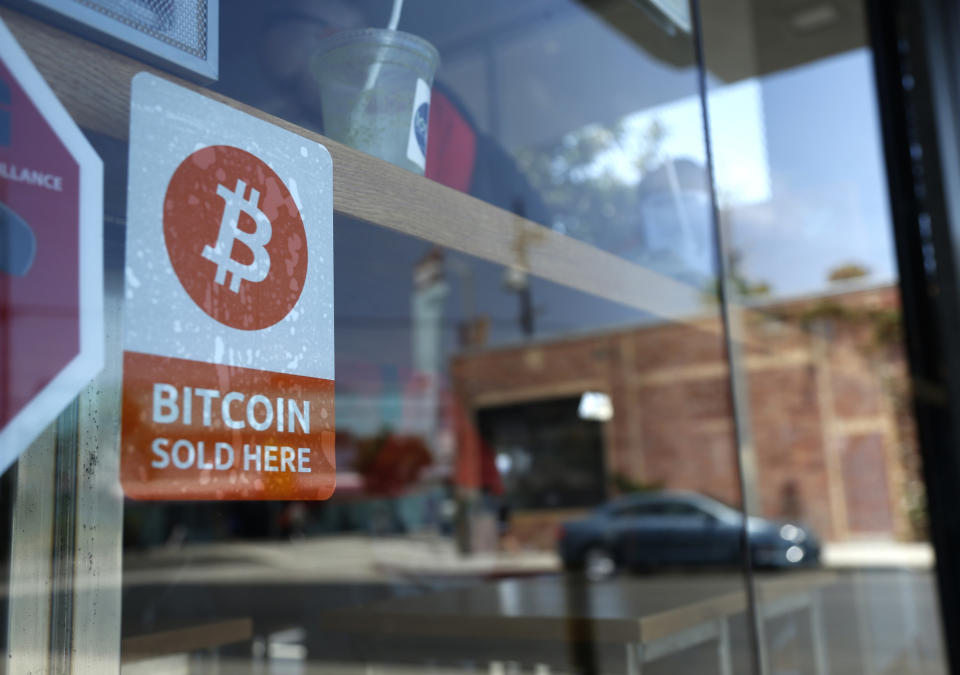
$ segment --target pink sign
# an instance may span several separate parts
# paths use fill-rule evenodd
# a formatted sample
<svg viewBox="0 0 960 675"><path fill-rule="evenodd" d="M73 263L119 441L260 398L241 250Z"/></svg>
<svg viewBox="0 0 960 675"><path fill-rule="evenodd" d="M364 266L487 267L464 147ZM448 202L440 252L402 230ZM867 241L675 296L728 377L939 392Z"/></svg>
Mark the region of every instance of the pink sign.
<svg viewBox="0 0 960 675"><path fill-rule="evenodd" d="M43 428L53 420L103 366L102 162L4 25L0 21L0 472L4 471Z"/></svg>

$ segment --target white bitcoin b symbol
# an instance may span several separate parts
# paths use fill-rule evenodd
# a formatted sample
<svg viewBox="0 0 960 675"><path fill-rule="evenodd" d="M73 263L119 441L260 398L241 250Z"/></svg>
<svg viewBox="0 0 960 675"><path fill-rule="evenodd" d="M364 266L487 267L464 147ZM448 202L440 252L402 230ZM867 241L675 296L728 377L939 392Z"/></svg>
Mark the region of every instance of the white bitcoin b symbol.
<svg viewBox="0 0 960 675"><path fill-rule="evenodd" d="M225 285L227 272L231 275L229 289L235 293L239 291L241 281L260 282L267 278L270 268L270 256L265 247L272 237L272 226L270 220L259 208L260 193L251 187L249 199L245 198L246 186L245 181L237 180L236 187L232 192L223 185L217 185L217 195L223 199L225 204L217 240L215 246L205 245L201 255L217 265L215 280L216 284ZM240 240L253 254L253 261L248 264L240 263L231 257L234 240ZM251 217L256 225L256 230L252 233L239 229L239 219L241 212Z"/></svg>

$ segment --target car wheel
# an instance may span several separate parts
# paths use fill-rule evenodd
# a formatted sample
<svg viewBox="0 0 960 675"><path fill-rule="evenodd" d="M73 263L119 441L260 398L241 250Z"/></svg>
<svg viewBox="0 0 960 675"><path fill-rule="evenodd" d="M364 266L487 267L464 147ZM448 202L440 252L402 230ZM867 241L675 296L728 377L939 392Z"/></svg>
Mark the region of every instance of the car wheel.
<svg viewBox="0 0 960 675"><path fill-rule="evenodd" d="M611 553L605 548L601 546L593 546L588 548L584 555L584 563L583 568L585 577L591 581L600 581L611 577L616 572L617 566L616 562Z"/></svg>

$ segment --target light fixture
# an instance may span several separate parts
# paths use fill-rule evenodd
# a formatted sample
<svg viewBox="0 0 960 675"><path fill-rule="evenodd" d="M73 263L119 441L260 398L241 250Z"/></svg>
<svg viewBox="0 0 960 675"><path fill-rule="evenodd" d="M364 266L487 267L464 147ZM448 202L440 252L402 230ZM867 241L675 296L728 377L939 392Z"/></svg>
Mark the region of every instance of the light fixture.
<svg viewBox="0 0 960 675"><path fill-rule="evenodd" d="M587 420L605 422L611 420L614 413L611 399L608 394L601 392L584 392L581 397L578 409L578 414L580 418Z"/></svg>

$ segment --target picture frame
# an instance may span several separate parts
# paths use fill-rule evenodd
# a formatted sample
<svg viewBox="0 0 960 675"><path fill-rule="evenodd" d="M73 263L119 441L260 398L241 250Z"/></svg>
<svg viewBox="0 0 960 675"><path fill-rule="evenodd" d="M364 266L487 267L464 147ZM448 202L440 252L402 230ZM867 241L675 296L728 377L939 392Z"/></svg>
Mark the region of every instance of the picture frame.
<svg viewBox="0 0 960 675"><path fill-rule="evenodd" d="M219 31L219 0L82 0L13 0L13 6L117 50L148 61L162 68L194 80L209 82L218 79Z"/></svg>

